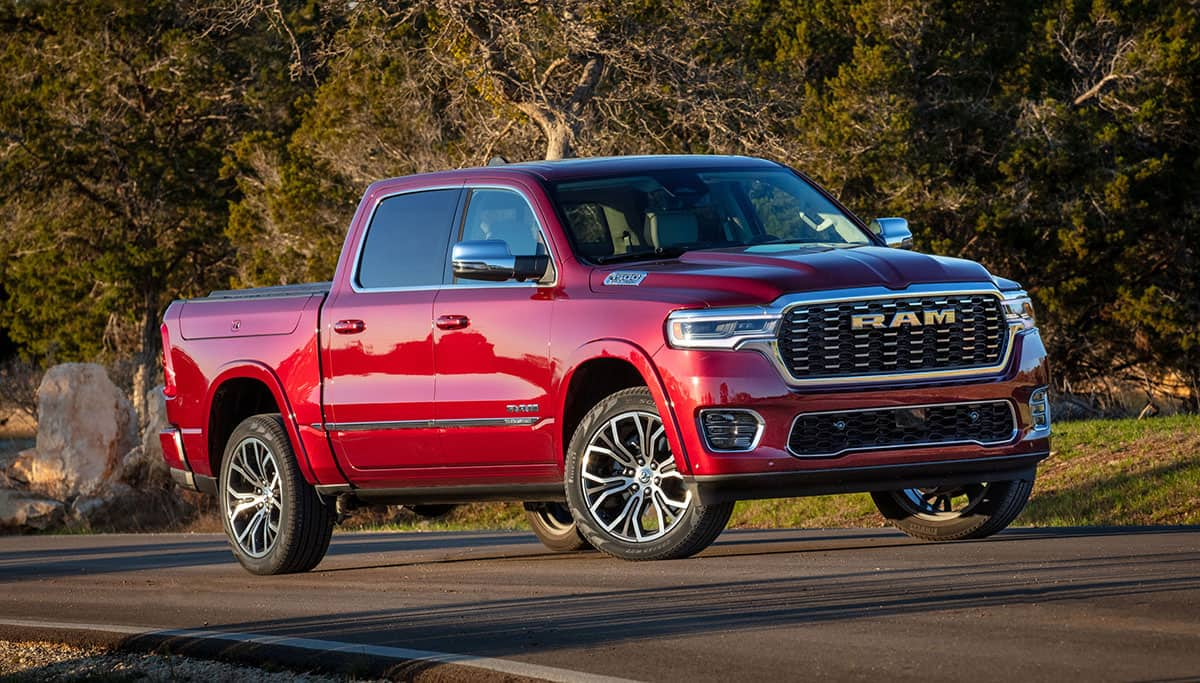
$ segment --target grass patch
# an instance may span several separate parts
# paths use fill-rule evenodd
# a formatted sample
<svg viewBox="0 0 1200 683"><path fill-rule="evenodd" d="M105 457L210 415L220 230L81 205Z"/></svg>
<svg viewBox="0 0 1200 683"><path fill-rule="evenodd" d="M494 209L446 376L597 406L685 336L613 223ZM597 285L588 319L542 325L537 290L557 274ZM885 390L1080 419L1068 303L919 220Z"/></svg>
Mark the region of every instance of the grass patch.
<svg viewBox="0 0 1200 683"><path fill-rule="evenodd" d="M1144 420L1097 420L1059 423L1054 426L1053 454L1039 469L1039 477L1030 504L1015 524L1029 526L1063 526L1200 524L1200 416L1178 415ZM884 525L867 493L803 498L739 501L729 526L744 528L810 528L877 527ZM495 529L526 529L524 514L520 504L475 504L460 506L444 518L422 519L402 508L374 509L356 514L343 529L376 529L416 531Z"/></svg>
<svg viewBox="0 0 1200 683"><path fill-rule="evenodd" d="M1016 523L1037 526L1196 524L1200 524L1200 416L1178 415L1144 420L1099 420L1062 423L1054 427L1054 455L1041 466L1032 502Z"/></svg>

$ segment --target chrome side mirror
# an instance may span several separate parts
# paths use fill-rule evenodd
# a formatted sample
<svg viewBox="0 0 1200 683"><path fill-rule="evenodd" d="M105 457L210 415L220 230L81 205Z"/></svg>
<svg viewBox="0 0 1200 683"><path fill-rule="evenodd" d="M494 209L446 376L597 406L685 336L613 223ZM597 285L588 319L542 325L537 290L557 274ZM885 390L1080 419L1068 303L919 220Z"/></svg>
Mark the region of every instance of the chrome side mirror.
<svg viewBox="0 0 1200 683"><path fill-rule="evenodd" d="M513 256L504 240L478 240L459 242L453 246L451 257L453 273L456 278L501 282L514 279L519 281L540 279L544 276L549 265L549 256Z"/></svg>
<svg viewBox="0 0 1200 683"><path fill-rule="evenodd" d="M906 219L899 217L887 217L885 218L877 218L871 221L869 228L873 233L882 237L886 245L894 248L909 249L913 248L913 238Z"/></svg>

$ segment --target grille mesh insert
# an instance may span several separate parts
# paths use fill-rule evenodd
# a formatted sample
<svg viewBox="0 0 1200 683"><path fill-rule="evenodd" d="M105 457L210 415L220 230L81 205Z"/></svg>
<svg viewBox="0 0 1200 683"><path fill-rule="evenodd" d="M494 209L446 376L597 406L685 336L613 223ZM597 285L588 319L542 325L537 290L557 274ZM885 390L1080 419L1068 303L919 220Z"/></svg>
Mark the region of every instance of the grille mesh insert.
<svg viewBox="0 0 1200 683"><path fill-rule="evenodd" d="M998 298L988 294L926 296L802 305L791 308L784 316L779 333L779 352L790 373L797 379L887 374L986 367L998 364L1004 353L1007 342L1007 324ZM891 325L897 314L912 314L901 319L925 322L925 312L954 310L954 322ZM853 316L881 316L883 327L866 326L861 329L852 329Z"/></svg>
<svg viewBox="0 0 1200 683"><path fill-rule="evenodd" d="M941 405L918 408L898 408L801 415L796 419L789 437L789 447L794 454L804 456L834 455L847 450L903 447L919 444L940 444L974 442L996 444L1007 442L1012 438L1015 427L1012 410L1005 400L973 403Z"/></svg>

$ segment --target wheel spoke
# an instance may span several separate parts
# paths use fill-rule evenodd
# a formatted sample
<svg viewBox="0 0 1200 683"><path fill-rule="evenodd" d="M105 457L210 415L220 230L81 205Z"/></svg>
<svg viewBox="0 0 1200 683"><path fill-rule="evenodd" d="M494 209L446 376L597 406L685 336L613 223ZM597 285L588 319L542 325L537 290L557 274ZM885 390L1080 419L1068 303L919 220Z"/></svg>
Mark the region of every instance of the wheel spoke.
<svg viewBox="0 0 1200 683"><path fill-rule="evenodd" d="M263 511L260 509L251 519L237 537L238 542L242 543L246 538L257 526L260 522L263 516Z"/></svg>
<svg viewBox="0 0 1200 683"><path fill-rule="evenodd" d="M607 498L613 494L628 490L632 484L632 482L626 482L623 486L611 488L602 492L589 509L595 514L600 506Z"/></svg>
<svg viewBox="0 0 1200 683"><path fill-rule="evenodd" d="M630 468L636 467L636 460L632 457L622 452L620 453L616 450L593 444L587 448L587 453L590 454L594 451L608 456L625 467ZM597 436L605 436L607 441L606 435Z"/></svg>
<svg viewBox="0 0 1200 683"><path fill-rule="evenodd" d="M235 456L236 459L231 464L231 469L241 477L248 483L256 488L260 488L262 486L262 482L255 476L252 475L242 466L246 459Z"/></svg>
<svg viewBox="0 0 1200 683"><path fill-rule="evenodd" d="M619 451L627 459L623 462L627 462L631 467L636 466L637 456L629 452L625 445L621 441L618 429L619 418L613 420L610 425L611 437L609 441L615 451Z"/></svg>
<svg viewBox="0 0 1200 683"><path fill-rule="evenodd" d="M666 504L671 507L678 510L685 510L690 502L690 492L683 501L678 501L671 498L664 492L660 490L659 493Z"/></svg>
<svg viewBox="0 0 1200 683"><path fill-rule="evenodd" d="M230 515L231 522L234 520L247 510L253 509L259 506L261 499L255 496L254 498L241 503L236 506L231 510Z"/></svg>

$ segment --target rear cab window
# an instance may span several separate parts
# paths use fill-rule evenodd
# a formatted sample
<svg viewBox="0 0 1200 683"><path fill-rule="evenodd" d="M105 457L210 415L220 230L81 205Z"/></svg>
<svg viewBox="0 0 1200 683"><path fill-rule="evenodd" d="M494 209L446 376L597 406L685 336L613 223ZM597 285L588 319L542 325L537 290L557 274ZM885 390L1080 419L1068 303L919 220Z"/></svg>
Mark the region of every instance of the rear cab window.
<svg viewBox="0 0 1200 683"><path fill-rule="evenodd" d="M462 193L459 188L408 192L384 198L377 205L371 219L361 251L354 280L355 286L362 289L389 289L443 285L449 238Z"/></svg>

